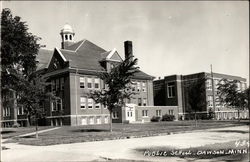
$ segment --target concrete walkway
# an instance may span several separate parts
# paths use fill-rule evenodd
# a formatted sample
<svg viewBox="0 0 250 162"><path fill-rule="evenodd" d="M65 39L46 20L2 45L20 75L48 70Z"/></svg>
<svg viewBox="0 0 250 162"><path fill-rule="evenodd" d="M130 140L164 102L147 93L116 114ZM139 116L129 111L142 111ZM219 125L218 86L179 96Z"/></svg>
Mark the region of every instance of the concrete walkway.
<svg viewBox="0 0 250 162"><path fill-rule="evenodd" d="M213 129L206 130L197 132L193 132L180 134L175 134L163 136L158 136L141 138L127 139L118 140L102 141L88 142L82 143L66 144L47 146L34 146L22 145L14 143L8 143L4 144L5 148L10 148L2 151L2 162L26 162L30 161L35 162L41 161L46 162L67 161L84 161L101 160L105 160L105 158L116 159L129 159L151 161L187 161L184 159L172 157L163 157L159 158L153 157L143 156L143 154L135 151L135 149L141 148L160 147L172 147L181 149L182 148L196 147L205 145L209 144L230 142L231 141L236 141L242 139L249 139L249 126L239 126L237 127L232 127ZM242 131L245 133L238 133Z"/></svg>

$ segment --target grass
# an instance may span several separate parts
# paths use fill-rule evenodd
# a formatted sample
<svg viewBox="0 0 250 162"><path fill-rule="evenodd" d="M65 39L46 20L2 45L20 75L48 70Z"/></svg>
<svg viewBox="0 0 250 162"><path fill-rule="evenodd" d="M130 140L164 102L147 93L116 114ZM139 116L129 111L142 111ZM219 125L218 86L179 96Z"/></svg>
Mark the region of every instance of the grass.
<svg viewBox="0 0 250 162"><path fill-rule="evenodd" d="M132 138L151 136L162 135L186 131L200 130L204 129L234 126L248 124L249 122L244 122L239 123L236 121L209 121L198 121L198 127L195 127L195 121L185 121L163 122L155 123L133 124L129 124L113 123L113 132L109 132L109 124L103 125L99 125L77 126L64 126L61 128L47 132L39 134L39 138L37 139L33 136L13 138L6 141L7 142L17 142L22 144L33 145L52 145L59 144L74 143L92 141L97 141L117 139ZM14 137L13 135L24 133L28 133L33 131L36 129L22 128L18 128L14 134L10 132L10 135L6 134L2 134L3 138L10 137ZM39 127L39 130L46 129L43 127ZM52 127L46 127L47 129Z"/></svg>
<svg viewBox="0 0 250 162"><path fill-rule="evenodd" d="M240 145L236 146L235 141L231 141L229 142L212 144L198 147L194 147L182 149L166 147L161 147L145 148L135 149L138 153L142 154L145 156L152 156L158 158L163 157L161 158L168 157L176 157L183 158L187 160L191 160L194 161L198 159L212 159L215 161L249 161L249 146L248 144ZM243 139L239 141L248 141L249 143L249 139ZM242 151L245 150L244 152Z"/></svg>
<svg viewBox="0 0 250 162"><path fill-rule="evenodd" d="M31 133L35 131L35 127L33 126L29 127L25 127L13 128L2 128L1 131L1 135L3 139L11 138L16 136L28 133ZM42 130L52 128L51 126L42 126L44 127L39 127L39 130Z"/></svg>

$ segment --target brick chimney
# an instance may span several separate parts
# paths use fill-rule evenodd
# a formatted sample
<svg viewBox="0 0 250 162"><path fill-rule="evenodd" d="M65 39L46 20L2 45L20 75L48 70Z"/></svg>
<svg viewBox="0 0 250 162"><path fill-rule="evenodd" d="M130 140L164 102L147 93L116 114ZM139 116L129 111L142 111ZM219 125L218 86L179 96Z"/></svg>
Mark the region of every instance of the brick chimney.
<svg viewBox="0 0 250 162"><path fill-rule="evenodd" d="M124 43L125 55L125 59L131 56L133 56L133 52L132 41L125 41Z"/></svg>

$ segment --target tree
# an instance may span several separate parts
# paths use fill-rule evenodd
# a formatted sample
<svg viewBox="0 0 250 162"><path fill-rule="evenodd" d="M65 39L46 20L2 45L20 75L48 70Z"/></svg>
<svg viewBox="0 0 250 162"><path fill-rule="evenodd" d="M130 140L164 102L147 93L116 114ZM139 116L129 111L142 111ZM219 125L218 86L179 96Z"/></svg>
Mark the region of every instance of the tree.
<svg viewBox="0 0 250 162"><path fill-rule="evenodd" d="M37 42L40 38L28 32L28 27L26 23L20 20L22 19L18 16L13 17L10 9L6 8L2 10L1 19L1 64L2 66L1 77L2 98L9 98L9 100L5 100L3 104L7 104L12 100L14 104L14 115L17 119L17 112L16 114L17 104L17 97L22 90L23 90L20 85L23 85L25 80L30 80L29 76L36 70L36 56L38 52L40 46ZM11 94L12 97L5 96Z"/></svg>
<svg viewBox="0 0 250 162"><path fill-rule="evenodd" d="M239 114L241 109L247 108L247 107L249 100L249 88L245 89L247 90L242 90L236 85L241 82L234 80L230 81L226 79L221 79L218 85L218 90L219 100L221 103L226 105L232 108L236 108L238 111L238 118L239 122L240 120Z"/></svg>
<svg viewBox="0 0 250 162"><path fill-rule="evenodd" d="M103 89L99 91L93 91L90 96L91 96L96 103L100 103L107 107L109 111L110 115L110 130L112 133L112 114L114 109L116 108L120 108L125 105L124 100L130 98L130 96L135 93L130 91L131 78L137 71L138 67L135 67L137 60L138 59L132 59L134 58L131 57L127 58L119 64L114 67L108 72L98 73L99 76L104 82L108 87L108 89Z"/></svg>
<svg viewBox="0 0 250 162"><path fill-rule="evenodd" d="M197 112L202 111L206 105L206 96L205 85L206 79L204 78L198 78L198 79L193 81L187 86L187 90L188 100L189 110L190 112L194 112L195 116L194 115L195 121L195 125L197 128Z"/></svg>
<svg viewBox="0 0 250 162"><path fill-rule="evenodd" d="M32 75L29 75L29 79L25 78L24 79L19 86L20 87L19 94L18 104L19 104L24 107L25 107L25 112L27 116L29 124L31 122L31 118L34 118L35 122L36 130L36 136L38 139L38 119L44 116L45 114L43 106L44 106L45 101L50 99L54 100L58 99L50 92L46 92L46 87L49 85L45 81L43 77L37 74L33 73Z"/></svg>

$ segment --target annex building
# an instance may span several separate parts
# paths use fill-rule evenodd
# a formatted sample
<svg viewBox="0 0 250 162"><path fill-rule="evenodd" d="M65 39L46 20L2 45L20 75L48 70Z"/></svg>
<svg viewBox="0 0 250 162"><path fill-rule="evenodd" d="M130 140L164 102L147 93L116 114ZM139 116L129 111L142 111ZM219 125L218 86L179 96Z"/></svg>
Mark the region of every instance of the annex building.
<svg viewBox="0 0 250 162"><path fill-rule="evenodd" d="M179 106L178 113L179 119L187 119L193 116L193 112L192 108L189 103L190 97L188 93L188 89L190 85L198 80L204 82L201 93L200 95L204 95L203 100L204 105L200 107L202 108L197 112L203 118L207 116L207 115L211 111L215 112L215 119L231 119L240 117L241 118L249 118L249 113L245 110L240 112L239 117L237 110L226 106L218 100L219 96L218 95L218 85L223 79L232 80L237 80L238 82L237 84L238 90L242 91L247 88L246 79L241 77L223 74L217 73L209 73L203 72L199 73L196 73L188 75L176 75L166 76L162 79L154 80L153 84L154 94L154 106Z"/></svg>

